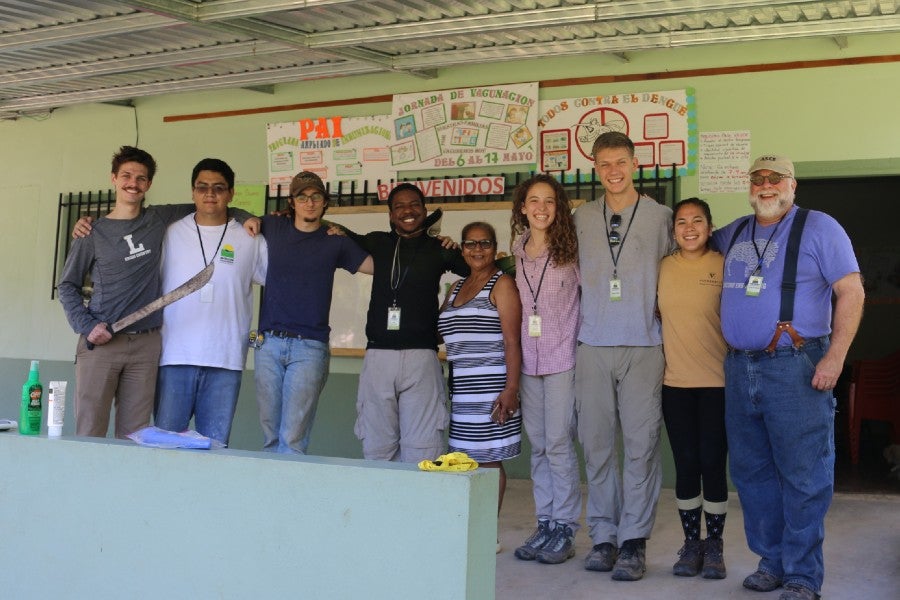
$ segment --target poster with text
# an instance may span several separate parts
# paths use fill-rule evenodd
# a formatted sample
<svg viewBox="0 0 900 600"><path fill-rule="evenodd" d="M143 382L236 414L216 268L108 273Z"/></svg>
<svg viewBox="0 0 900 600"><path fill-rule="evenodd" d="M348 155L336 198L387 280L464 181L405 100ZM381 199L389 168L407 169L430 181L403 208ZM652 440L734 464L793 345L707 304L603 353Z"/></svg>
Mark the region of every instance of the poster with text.
<svg viewBox="0 0 900 600"><path fill-rule="evenodd" d="M748 191L748 170L750 163L750 153L751 135L750 131L721 131L701 132L700 137L699 164L699 191L704 194L713 193L739 193Z"/></svg>
<svg viewBox="0 0 900 600"><path fill-rule="evenodd" d="M300 171L306 170L315 172L327 183L332 194L337 194L340 185L341 193L348 194L353 189L361 194L367 182L369 192L376 190L378 181L384 182L396 177L396 171L390 165L389 147L392 123L389 115L365 117L342 117L338 116L303 119L297 121L267 124L267 151L270 194L275 194L280 184L283 195L287 195L287 189L293 176Z"/></svg>
<svg viewBox="0 0 900 600"><path fill-rule="evenodd" d="M538 170L543 171L562 171L572 180L579 169L583 180L590 179L593 166L591 151L595 139L604 132L615 131L628 135L635 144L635 154L647 177L653 176L653 168L658 165L662 176L671 175L673 164L678 175L694 174L696 168L698 139L697 134L695 98L693 89L600 95L541 101L539 105L538 125L540 133Z"/></svg>
<svg viewBox="0 0 900 600"><path fill-rule="evenodd" d="M481 86L408 94L401 94L393 96L392 129L393 137L390 148L390 163L395 170L444 169L500 165L534 165L537 159L538 130L537 111L538 86L536 82L515 85Z"/></svg>

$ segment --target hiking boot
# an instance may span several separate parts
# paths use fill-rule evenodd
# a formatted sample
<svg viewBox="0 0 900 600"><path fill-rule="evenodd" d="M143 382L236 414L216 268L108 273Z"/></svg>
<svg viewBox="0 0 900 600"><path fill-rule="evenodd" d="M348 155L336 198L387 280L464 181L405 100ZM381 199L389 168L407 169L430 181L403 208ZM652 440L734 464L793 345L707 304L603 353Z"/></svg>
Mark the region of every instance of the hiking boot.
<svg viewBox="0 0 900 600"><path fill-rule="evenodd" d="M620 549L618 559L615 564L612 575L612 580L623 581L636 581L642 578L646 570L645 563L645 551L646 543L644 538L635 538L637 539L626 540Z"/></svg>
<svg viewBox="0 0 900 600"><path fill-rule="evenodd" d="M758 569L757 571L746 577L743 583L743 587L754 591L765 592L769 592L774 590L781 586L782 582L781 578Z"/></svg>
<svg viewBox="0 0 900 600"><path fill-rule="evenodd" d="M682 548L678 551L679 557L678 561L673 565L673 574L677 576L688 577L696 576L700 571L704 558L704 541L697 539L686 539Z"/></svg>
<svg viewBox="0 0 900 600"><path fill-rule="evenodd" d="M551 538L553 531L550 527L550 520L539 520L536 530L527 538L523 544L514 551L516 558L523 560L535 560L537 552L546 545Z"/></svg>
<svg viewBox="0 0 900 600"><path fill-rule="evenodd" d="M575 552L574 543L574 533L570 526L558 522L551 538L536 554L536 558L539 562L547 564L559 564L574 556Z"/></svg>
<svg viewBox="0 0 900 600"><path fill-rule="evenodd" d="M612 570L618 555L618 550L612 543L606 542L594 546L585 559L584 564L584 569L594 571L607 572Z"/></svg>
<svg viewBox="0 0 900 600"><path fill-rule="evenodd" d="M797 583L789 583L785 585L785 589L780 596L778 600L819 600L820 596L812 590Z"/></svg>
<svg viewBox="0 0 900 600"><path fill-rule="evenodd" d="M726 576L726 570L723 553L723 542L722 538L708 538L705 542L705 549L703 559L702 577L708 579L724 579Z"/></svg>

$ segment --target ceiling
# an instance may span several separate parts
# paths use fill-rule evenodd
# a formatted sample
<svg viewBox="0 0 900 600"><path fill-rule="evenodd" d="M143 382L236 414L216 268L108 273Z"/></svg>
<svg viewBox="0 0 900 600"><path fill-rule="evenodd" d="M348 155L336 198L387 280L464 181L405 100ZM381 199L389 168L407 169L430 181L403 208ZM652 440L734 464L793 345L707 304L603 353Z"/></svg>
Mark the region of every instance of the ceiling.
<svg viewBox="0 0 900 600"><path fill-rule="evenodd" d="M0 120L44 113L57 107L90 102L127 102L143 96L221 88L247 88L270 93L277 84L320 78L392 71L423 79L435 78L440 68L549 56L604 53L626 63L637 52L651 49L773 39L827 37L841 49L851 43L847 36L900 31L900 0L793 1L685 0L188 0L107 1L3 0L0 4Z"/></svg>

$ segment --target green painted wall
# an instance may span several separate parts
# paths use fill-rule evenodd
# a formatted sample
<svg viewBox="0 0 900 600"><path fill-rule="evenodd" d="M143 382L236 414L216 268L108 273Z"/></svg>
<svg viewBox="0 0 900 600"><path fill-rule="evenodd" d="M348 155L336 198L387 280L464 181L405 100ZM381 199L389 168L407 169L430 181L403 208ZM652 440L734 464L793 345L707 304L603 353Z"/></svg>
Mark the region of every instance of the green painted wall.
<svg viewBox="0 0 900 600"><path fill-rule="evenodd" d="M0 470L15 474L15 484L0 485L0 519L4 524L4 543L0 544L0 560L9 576L2 587L4 598L154 599L343 598L391 599L409 598L490 600L494 598L497 472L483 469L464 473L423 473L414 466L316 457L296 457L228 450L196 451L150 449L117 441L66 438L54 440L0 433Z"/></svg>
<svg viewBox="0 0 900 600"><path fill-rule="evenodd" d="M508 83L594 76L624 76L694 69L897 54L900 49L900 34L853 36L844 50L828 40L790 40L695 48L665 49L634 54L627 63L603 55L537 60L440 70L436 79L424 80L395 73L279 85L273 95L239 90L172 95L137 99L134 108L108 105L87 105L63 108L31 118L0 122L0 201L6 218L4 235L0 237L0 276L4 296L0 309L0 380L2 417L18 410L5 404L17 398L27 359L42 359L50 368L71 362L76 342L57 300L50 299L58 193L65 191L106 189L109 185L109 158L121 144L139 144L157 157L160 169L147 198L153 203L189 202L190 169L202 156L222 157L235 168L239 181L262 183L266 179L265 124L313 116L382 114L389 111L389 103L322 110L281 112L235 117L163 123L166 116L291 104L489 83ZM886 174L900 173L900 117L895 106L900 91L900 62L870 65L820 68L546 88L541 89L542 100L590 94L650 91L693 87L696 91L699 131L750 130L753 154L781 152L794 158L802 185L803 176ZM336 358L313 435L313 452L358 457L359 446L352 434L356 379L361 360ZM249 376L243 390L234 445L252 449L258 438ZM717 222L724 223L748 211L745 194L708 195ZM696 175L679 180L680 197L699 194ZM516 476L527 476L527 457L509 465Z"/></svg>

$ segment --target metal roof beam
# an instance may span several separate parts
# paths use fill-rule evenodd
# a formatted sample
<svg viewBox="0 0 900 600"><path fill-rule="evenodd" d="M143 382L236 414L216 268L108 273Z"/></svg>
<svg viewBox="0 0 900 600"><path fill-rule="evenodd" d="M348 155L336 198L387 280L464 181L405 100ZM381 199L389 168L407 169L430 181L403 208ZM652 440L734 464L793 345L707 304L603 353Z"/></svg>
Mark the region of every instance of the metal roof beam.
<svg viewBox="0 0 900 600"><path fill-rule="evenodd" d="M398 68L421 68L427 65L433 68L447 67L464 64L495 62L572 54L607 53L615 55L616 60L621 53L651 49L718 44L726 42L742 42L777 39L848 35L855 34L900 32L900 14L890 16L775 24L670 32L556 41L550 45L542 41L526 44L505 45L488 48L476 48L425 53L393 59Z"/></svg>
<svg viewBox="0 0 900 600"><path fill-rule="evenodd" d="M178 23L169 18L149 13L136 12L131 14L106 17L85 21L42 27L0 34L0 51L6 52L61 45L88 39L138 32Z"/></svg>
<svg viewBox="0 0 900 600"><path fill-rule="evenodd" d="M384 70L396 70L390 56L363 48L339 48L315 50L309 43L309 34L287 27L250 17L244 17L200 23L195 8L197 4L183 0L127 0L125 3L136 8L161 12L173 18L198 24L203 27L251 36L259 39L283 43L289 46L310 52L325 58L357 61L370 63ZM406 70L409 74L428 79L432 77L430 69L420 70Z"/></svg>
<svg viewBox="0 0 900 600"><path fill-rule="evenodd" d="M175 66L240 57L265 55L280 52L294 52L278 44L256 41L242 41L244 42L224 43L211 46L163 52L52 67L44 67L10 72L5 74L0 74L0 86L18 86L76 79L164 67Z"/></svg>
<svg viewBox="0 0 900 600"><path fill-rule="evenodd" d="M322 6L349 3L358 0L211 0L207 0L198 8L198 21L209 21L251 16L281 11L297 10Z"/></svg>
<svg viewBox="0 0 900 600"><path fill-rule="evenodd" d="M124 0L122 3L138 9L166 14L181 19L202 22L207 22L244 17L249 17L283 11L300 10L310 8L354 2L359 0L205 0L201 2L193 2L189 0Z"/></svg>
<svg viewBox="0 0 900 600"><path fill-rule="evenodd" d="M345 66L332 63L254 72L207 76L163 82L127 85L113 88L90 90L30 97L0 101L0 114L44 110L57 107L85 103L106 102L171 93L179 93L227 88L241 88L314 79L373 73L379 70L371 66L348 62Z"/></svg>
<svg viewBox="0 0 900 600"><path fill-rule="evenodd" d="M359 44L371 44L390 41L399 37L410 39L483 33L496 33L506 30L535 27L573 25L587 25L598 22L617 21L649 17L661 19L667 16L683 15L721 10L730 12L735 10L762 6L769 8L782 4L797 4L797 2L773 2L769 0L712 0L708 2L697 2L693 0L664 0L646 1L628 0L623 1L575 6L565 6L422 21L362 27L309 34L308 47L329 48ZM820 4L822 0L808 0Z"/></svg>

